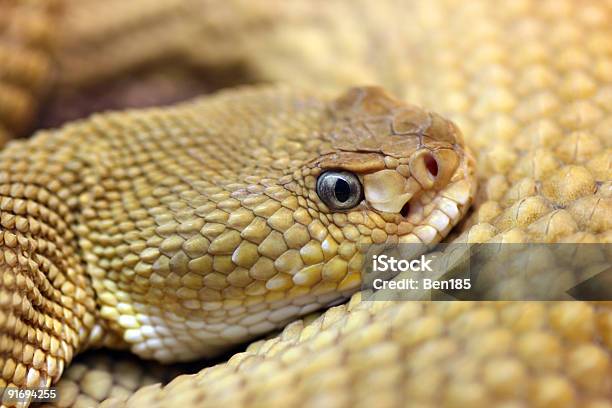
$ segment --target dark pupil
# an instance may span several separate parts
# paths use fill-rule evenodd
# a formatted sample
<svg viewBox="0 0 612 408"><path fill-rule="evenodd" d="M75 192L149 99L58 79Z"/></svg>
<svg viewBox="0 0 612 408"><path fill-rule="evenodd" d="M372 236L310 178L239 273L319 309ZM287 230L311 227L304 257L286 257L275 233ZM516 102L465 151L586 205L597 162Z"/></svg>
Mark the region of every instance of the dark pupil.
<svg viewBox="0 0 612 408"><path fill-rule="evenodd" d="M350 186L348 182L342 179L337 179L336 182L334 190L335 195L337 200L342 203L346 202L350 197Z"/></svg>

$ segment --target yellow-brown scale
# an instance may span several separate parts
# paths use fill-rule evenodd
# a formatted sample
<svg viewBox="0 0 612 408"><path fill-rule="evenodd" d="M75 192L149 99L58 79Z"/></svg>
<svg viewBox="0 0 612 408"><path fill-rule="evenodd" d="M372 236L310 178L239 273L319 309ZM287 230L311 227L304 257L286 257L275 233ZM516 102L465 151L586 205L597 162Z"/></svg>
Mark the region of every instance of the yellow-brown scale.
<svg viewBox="0 0 612 408"><path fill-rule="evenodd" d="M56 34L53 30L53 24L57 19L59 11L59 1L54 0L45 2L2 0L0 4L0 145L4 145L11 137L22 134L27 130L32 129L42 96L49 90L54 71L52 56L55 46Z"/></svg>
<svg viewBox="0 0 612 408"><path fill-rule="evenodd" d="M58 59L60 70L58 80L62 88L70 88L100 83L103 78L116 77L135 68L142 68L149 64L153 64L161 60L176 59L180 43L189 40L189 25L185 16L189 13L188 3L184 0L137 0L128 2L117 0L102 2L91 0L64 0L64 12L60 20L63 27L58 33Z"/></svg>
<svg viewBox="0 0 612 408"><path fill-rule="evenodd" d="M33 387L45 387L58 380L64 367L78 350L88 343L91 330L95 322L96 307L90 282L86 276L73 226L77 220L78 197L73 194L83 188L77 175L81 168L77 160L69 163L62 159L76 144L69 136L58 137L42 134L38 138L41 147L37 149L22 150L17 143L10 145L2 153L0 176L1 180L0 219L2 242L0 295L0 357L2 369L0 386L15 385Z"/></svg>
<svg viewBox="0 0 612 408"><path fill-rule="evenodd" d="M73 407L92 407L107 398L127 399L141 387L154 384L160 381L167 381L185 372L183 365L177 366L162 365L154 362L144 362L126 353L120 353L109 359L108 351L103 354L97 352L91 352L81 356L67 367L57 388L58 400L51 404L40 404L44 406Z"/></svg>

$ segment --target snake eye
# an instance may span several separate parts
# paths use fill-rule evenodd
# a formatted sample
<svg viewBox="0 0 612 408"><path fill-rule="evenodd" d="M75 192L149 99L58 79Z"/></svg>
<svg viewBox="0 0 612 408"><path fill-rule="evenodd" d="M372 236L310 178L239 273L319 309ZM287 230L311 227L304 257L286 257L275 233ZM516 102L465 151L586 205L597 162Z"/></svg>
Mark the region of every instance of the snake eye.
<svg viewBox="0 0 612 408"><path fill-rule="evenodd" d="M343 171L328 171L319 176L316 187L318 196L331 210L346 210L355 207L362 200L362 187L358 177L352 173Z"/></svg>

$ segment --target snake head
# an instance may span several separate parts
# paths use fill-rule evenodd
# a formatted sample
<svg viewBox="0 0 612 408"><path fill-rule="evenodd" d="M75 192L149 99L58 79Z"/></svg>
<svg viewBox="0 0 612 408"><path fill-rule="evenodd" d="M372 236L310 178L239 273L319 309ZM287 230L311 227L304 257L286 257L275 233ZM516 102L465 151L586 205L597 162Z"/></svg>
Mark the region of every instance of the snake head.
<svg viewBox="0 0 612 408"><path fill-rule="evenodd" d="M118 128L118 132L100 130L98 143L79 143L77 156L87 158L83 189L78 201L83 218L79 243L85 252L94 290L100 292L98 309L107 331L128 344L140 356L168 362L218 354L226 348L280 327L296 317L345 299L360 288L364 259L362 248L372 243L414 242L430 244L441 240L466 212L474 190L473 164L455 125L437 115L394 99L377 88L356 88L331 102L315 93L274 86L229 91L169 109L103 115L76 127L85 136L95 129ZM117 289L117 297L110 292L108 284Z"/></svg>
<svg viewBox="0 0 612 408"><path fill-rule="evenodd" d="M317 192L327 211L348 213L351 220L361 225L361 242L409 242L431 244L440 241L465 214L475 192L474 163L464 144L461 132L455 124L439 115L396 100L377 87L352 88L330 104L331 126L327 131L333 148L315 163L320 171L317 183Z"/></svg>

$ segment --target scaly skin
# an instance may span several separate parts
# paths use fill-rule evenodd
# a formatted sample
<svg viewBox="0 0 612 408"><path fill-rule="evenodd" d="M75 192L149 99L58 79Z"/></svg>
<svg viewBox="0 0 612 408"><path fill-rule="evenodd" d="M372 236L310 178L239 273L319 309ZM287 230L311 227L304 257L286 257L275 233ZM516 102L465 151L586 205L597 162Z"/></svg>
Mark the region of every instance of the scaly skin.
<svg viewBox="0 0 612 408"><path fill-rule="evenodd" d="M0 146L3 146L10 137L23 134L27 129L31 129L41 98L50 86L54 68L51 59L51 55L56 39L52 26L58 15L58 2L53 0L44 2L1 0L0 5Z"/></svg>
<svg viewBox="0 0 612 408"><path fill-rule="evenodd" d="M473 214L462 228L465 241L610 242L612 212L610 151L612 59L610 46L612 13L610 2L516 2L502 5L480 1L462 3L444 0L429 2L332 2L324 7L307 7L306 3L284 2L268 8L225 9L217 15L252 22L238 27L218 19L215 30L233 26L228 44L215 41L213 49L192 38L180 46L186 62L199 64L238 59L248 66L253 79L291 81L313 89L336 90L357 82L381 83L403 99L433 108L458 123L477 158L480 187ZM158 386L142 389L129 400L131 404L168 406L174 404L214 406L236 403L260 405L270 402L286 405L411 404L415 406L491 406L495 402L513 406L609 406L612 338L612 315L609 303L403 303L359 302L363 294L355 294L349 304L331 309L317 319L294 322L279 337L255 343L226 362L193 376L181 376L162 389ZM65 381L67 403L99 401L129 387L98 370L97 375L108 380L103 390L76 397L77 379L84 388L91 380L75 374ZM135 63L119 58L122 73ZM156 52L164 53L177 47L160 45ZM211 34L208 26L202 25L202 39ZM122 38L98 34L110 43ZM95 81L99 74L85 76Z"/></svg>
<svg viewBox="0 0 612 408"><path fill-rule="evenodd" d="M187 38L189 25L185 21L189 11L185 0L166 0L158 2L147 0L136 0L127 2L119 0L103 2L88 0L64 0L64 11L61 22L66 26L58 34L58 62L61 74L58 79L62 87L81 86L94 82L99 82L122 73L128 70L168 58L176 59L179 53L179 44Z"/></svg>

